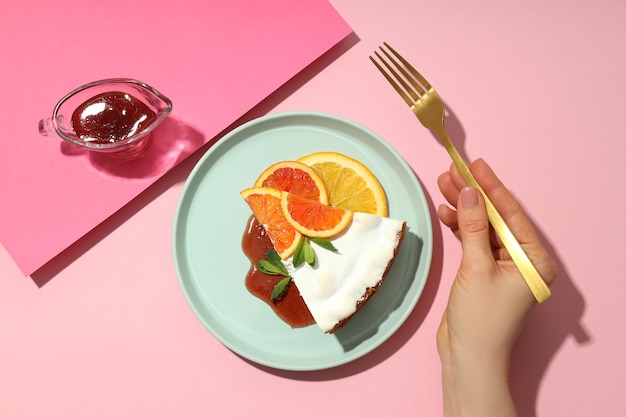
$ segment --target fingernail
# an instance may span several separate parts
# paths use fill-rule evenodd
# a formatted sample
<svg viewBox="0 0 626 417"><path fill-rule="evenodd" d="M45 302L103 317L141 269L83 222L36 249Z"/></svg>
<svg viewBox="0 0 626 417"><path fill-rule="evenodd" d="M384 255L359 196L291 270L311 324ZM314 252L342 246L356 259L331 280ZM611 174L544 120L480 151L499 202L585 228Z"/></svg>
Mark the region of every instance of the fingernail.
<svg viewBox="0 0 626 417"><path fill-rule="evenodd" d="M466 187L461 190L460 194L460 198L461 204L463 209L470 209L475 208L478 204L478 192L475 188L471 187Z"/></svg>

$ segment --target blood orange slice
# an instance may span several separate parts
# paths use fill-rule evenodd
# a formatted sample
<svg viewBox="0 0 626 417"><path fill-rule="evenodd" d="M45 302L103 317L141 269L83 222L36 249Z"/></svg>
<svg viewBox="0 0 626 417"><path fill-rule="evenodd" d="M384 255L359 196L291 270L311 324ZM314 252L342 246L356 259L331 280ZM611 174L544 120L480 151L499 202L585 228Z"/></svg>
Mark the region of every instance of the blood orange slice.
<svg viewBox="0 0 626 417"><path fill-rule="evenodd" d="M298 231L302 234L309 237L326 238L334 236L342 232L350 223L352 219L353 212L348 210L323 204L317 201L307 199L293 193L282 192L281 199L282 210L287 221Z"/></svg>
<svg viewBox="0 0 626 417"><path fill-rule="evenodd" d="M259 176L254 185L256 187L269 187L295 194L306 199L318 201L324 204L328 204L328 195L322 179L312 168L307 165L300 162L292 161L283 161L274 164L269 167Z"/></svg>
<svg viewBox="0 0 626 417"><path fill-rule="evenodd" d="M291 224L286 218L281 206L281 191L273 188L265 187L254 187L239 192L251 209L258 221L262 224L274 246L275 249L282 259L286 259L293 254L302 236Z"/></svg>

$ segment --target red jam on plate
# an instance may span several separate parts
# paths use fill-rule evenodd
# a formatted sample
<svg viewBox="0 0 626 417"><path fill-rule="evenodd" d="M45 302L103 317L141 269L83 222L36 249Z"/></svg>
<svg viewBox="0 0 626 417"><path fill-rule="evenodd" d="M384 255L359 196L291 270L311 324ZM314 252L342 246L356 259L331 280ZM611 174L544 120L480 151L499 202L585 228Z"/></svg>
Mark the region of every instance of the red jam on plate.
<svg viewBox="0 0 626 417"><path fill-rule="evenodd" d="M314 325L315 321L303 300L296 286L292 283L285 295L278 301L269 301L274 286L284 277L264 274L256 268L258 261L265 258L266 251L274 248L263 227L252 215L247 224L242 241L242 249L250 261L251 265L245 281L246 287L250 293L267 303L282 320L294 328L299 328Z"/></svg>

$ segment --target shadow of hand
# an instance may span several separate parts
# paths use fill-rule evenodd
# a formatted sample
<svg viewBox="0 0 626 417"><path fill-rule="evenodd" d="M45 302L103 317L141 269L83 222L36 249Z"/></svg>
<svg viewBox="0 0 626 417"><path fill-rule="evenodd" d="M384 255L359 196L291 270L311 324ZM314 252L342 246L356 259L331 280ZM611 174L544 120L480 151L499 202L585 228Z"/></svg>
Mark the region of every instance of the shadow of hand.
<svg viewBox="0 0 626 417"><path fill-rule="evenodd" d="M559 350L571 335L579 346L591 343L591 336L582 325L581 321L585 307L585 302L583 297L572 281L566 268L550 245L545 243L545 238L544 243L557 263L559 270L558 278L552 286L553 296L549 300L537 307L531 314L522 332L519 337L512 353L511 364L511 390L520 417L537 417L537 398L542 379L550 363L556 356Z"/></svg>

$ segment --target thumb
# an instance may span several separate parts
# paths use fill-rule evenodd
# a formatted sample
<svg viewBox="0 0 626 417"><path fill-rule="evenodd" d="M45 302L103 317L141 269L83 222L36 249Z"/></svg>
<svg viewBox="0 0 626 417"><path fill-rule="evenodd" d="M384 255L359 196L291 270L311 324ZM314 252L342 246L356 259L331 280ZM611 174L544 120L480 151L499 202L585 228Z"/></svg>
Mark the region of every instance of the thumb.
<svg viewBox="0 0 626 417"><path fill-rule="evenodd" d="M491 248L490 235L490 227L485 205L482 195L476 188L470 187L466 187L461 190L458 197L457 208L458 225L461 238L462 248L463 252L461 264L461 269L467 271L482 269L492 265L494 260Z"/></svg>

